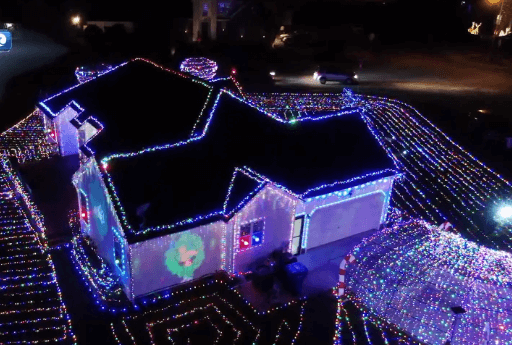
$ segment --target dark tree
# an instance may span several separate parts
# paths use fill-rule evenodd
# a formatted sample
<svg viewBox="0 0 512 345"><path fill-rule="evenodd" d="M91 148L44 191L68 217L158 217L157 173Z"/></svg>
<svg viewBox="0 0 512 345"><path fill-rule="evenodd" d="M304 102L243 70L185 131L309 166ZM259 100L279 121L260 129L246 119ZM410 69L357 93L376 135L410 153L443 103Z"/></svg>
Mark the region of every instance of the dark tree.
<svg viewBox="0 0 512 345"><path fill-rule="evenodd" d="M84 34L87 41L91 46L97 47L103 44L104 39L104 35L103 30L96 25L88 25L84 31Z"/></svg>

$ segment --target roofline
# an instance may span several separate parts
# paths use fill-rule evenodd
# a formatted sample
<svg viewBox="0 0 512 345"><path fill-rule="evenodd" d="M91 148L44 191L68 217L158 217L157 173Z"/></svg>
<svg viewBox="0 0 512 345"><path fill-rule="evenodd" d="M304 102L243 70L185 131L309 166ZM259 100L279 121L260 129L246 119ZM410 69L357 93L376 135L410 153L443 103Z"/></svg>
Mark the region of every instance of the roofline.
<svg viewBox="0 0 512 345"><path fill-rule="evenodd" d="M149 152L171 149L178 146L186 145L194 141L202 139L206 134L211 120L215 112L219 100L222 93L226 93L232 97L252 107L279 122L288 124L297 121L314 121L355 113L360 113L359 108L335 113L315 118L309 117L293 120L284 120L275 115L253 105L238 97L231 92L225 89L221 89L210 111L210 115L205 125L201 134L180 142L143 149L136 152L132 152L115 154L105 157L101 160L100 169L104 175L107 183L109 193L116 204L116 211L119 207L118 215L121 217L123 225L127 228L125 232L131 243L141 241L147 239L148 234L152 232L153 237L164 236L156 233L163 230L180 229L179 231L165 232L166 234L183 231L196 226L199 221L203 222L204 220L214 216L219 216L227 221L234 214L253 198L248 195L254 196L255 191L250 192L243 202L238 205L229 213L225 215L225 207L222 211L218 211L202 216L198 216L171 224L158 226L144 229L134 232L125 216L125 211L119 201L115 187L106 168L108 167L108 162L113 159L134 157ZM396 164L393 162L395 169L389 169L373 172L344 181L340 181L310 189L301 194L292 191L286 187L262 175L246 166L242 168L234 167L260 183L256 189L263 188L269 183L283 190L297 199L304 200L306 196L310 195L315 191L338 185L343 185L344 189L350 183L375 176L386 174L390 176L401 174L396 170ZM145 237L139 240L138 237Z"/></svg>
<svg viewBox="0 0 512 345"><path fill-rule="evenodd" d="M140 60L162 70L193 81L202 84L210 89L207 99L194 127L194 129L201 119L201 116L205 109L209 108L211 96L215 87L208 82L190 75L186 74L164 67L144 58L134 58L112 68L107 71L96 76L86 81L77 84L38 103L39 107L38 107L48 118L52 119L56 117L67 108L70 107L77 111L78 115L70 121L72 125L78 129L87 121L99 131L80 147L80 148L85 155L89 157L95 154L90 147L86 146L90 141L103 130L104 126L94 117L90 116L81 123L78 118L85 110L74 100L71 101L63 107L56 113L45 103L50 100L87 83L95 79L117 70L120 67L125 67L128 63ZM215 83L216 81L230 79L228 78L218 78L214 80ZM192 131L191 138L195 137L194 131Z"/></svg>
<svg viewBox="0 0 512 345"><path fill-rule="evenodd" d="M265 178L261 180L257 177L249 175L256 172L246 167L242 168L235 168L235 171L244 173L248 177L253 178L260 182L254 190L248 193L244 199L235 207L227 213L226 210L213 212L204 216L199 216L174 223L174 224L161 225L140 230L135 232L130 228L124 229L127 239L130 244L144 241L150 239L165 236L174 233L186 231L202 225L210 224L220 220L227 222L232 219L235 215L249 203L263 190L267 187L273 187L281 190L286 193L289 197L308 202L318 197L326 195L330 195L336 192L356 186L363 186L371 183L376 180L388 177L397 178L403 174L391 169L387 169L352 178L344 181L336 182L328 186L338 186L335 191L314 196L306 195L307 193L300 195L295 194L285 187ZM117 195L111 195L111 188L115 194L115 189L109 177L107 180L107 189L112 200L115 200L114 208L124 227L129 224L125 216L125 212L119 202ZM360 181L364 178L367 178L364 183L354 183L354 181ZM225 204L229 197L229 191L225 201ZM231 183L229 190L233 187Z"/></svg>

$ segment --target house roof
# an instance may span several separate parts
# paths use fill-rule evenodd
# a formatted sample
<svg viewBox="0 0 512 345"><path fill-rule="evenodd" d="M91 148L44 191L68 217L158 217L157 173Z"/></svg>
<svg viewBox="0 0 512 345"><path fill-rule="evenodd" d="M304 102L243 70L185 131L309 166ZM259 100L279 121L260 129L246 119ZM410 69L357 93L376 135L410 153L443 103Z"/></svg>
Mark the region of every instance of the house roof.
<svg viewBox="0 0 512 345"><path fill-rule="evenodd" d="M370 132L357 111L316 121L306 120L291 123L283 123L226 93L222 93L206 127L204 136L184 144L165 149L109 159L107 169L129 224L135 230L140 221L137 217L136 209L148 201L151 205L146 213L146 228L154 228L177 223L181 225L166 228L165 233L175 232L191 226L189 220L199 216L213 215L210 221L221 218L237 207L243 199L248 200L262 185L266 178L298 195L311 196L310 188L396 167ZM387 170L372 177L372 179L396 173ZM129 236L130 241L142 239L137 236ZM234 174L237 168L244 174ZM333 187L326 186L325 190L332 191ZM160 231L149 231L156 235ZM337 189L349 187L345 185ZM359 184L362 180L353 182Z"/></svg>
<svg viewBox="0 0 512 345"><path fill-rule="evenodd" d="M68 104L72 104L74 109L81 112L77 118L80 124L92 116L105 127L87 146L94 152L99 161L105 156L113 153L137 150L150 146L188 138L194 125L207 101L213 97L208 97L212 89L208 84L178 75L143 60L135 60L123 65L112 71L42 102L41 108L46 114L57 113Z"/></svg>

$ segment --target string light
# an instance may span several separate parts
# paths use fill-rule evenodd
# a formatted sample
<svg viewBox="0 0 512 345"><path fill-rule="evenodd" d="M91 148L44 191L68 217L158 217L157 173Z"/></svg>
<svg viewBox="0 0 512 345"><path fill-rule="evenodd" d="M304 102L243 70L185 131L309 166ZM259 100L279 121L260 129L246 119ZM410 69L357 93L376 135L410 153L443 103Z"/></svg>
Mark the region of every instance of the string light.
<svg viewBox="0 0 512 345"><path fill-rule="evenodd" d="M199 57L197 58L188 58L183 61L180 66L180 70L184 72L188 73L203 79L210 80L214 78L217 71L218 67L217 63L213 61L203 57Z"/></svg>
<svg viewBox="0 0 512 345"><path fill-rule="evenodd" d="M91 69L83 66L81 67L77 67L75 71L75 76L76 76L79 83L83 83L93 79L102 75L112 70L112 66L105 64L101 64L94 69Z"/></svg>
<svg viewBox="0 0 512 345"><path fill-rule="evenodd" d="M48 134L45 129L42 115L39 110L35 111L18 123L4 132L0 136L0 151L4 156L16 158L19 163L23 163L43 159L57 154L59 150L56 142L50 142L46 139Z"/></svg>
<svg viewBox="0 0 512 345"><path fill-rule="evenodd" d="M512 254L487 248L462 238L459 234L443 231L423 221L413 219L400 222L371 236L355 247L353 251L358 260L347 267L347 285L361 303L368 307L372 313L393 323L418 339L427 343L443 342L451 337L451 327L456 327L454 331L454 341L477 342L481 339L485 321L490 321L492 331L492 341L504 342L511 339L512 330L499 326L501 322L506 323L512 321L512 314L504 306L510 304L512 267ZM461 305L466 311L462 319L455 325L455 317L449 308Z"/></svg>
<svg viewBox="0 0 512 345"><path fill-rule="evenodd" d="M258 344L260 339L265 319L261 318L270 313L275 313L275 318L279 318L281 327L266 336L280 342L289 333L292 344L296 343L299 338L304 320L304 310L306 302L298 300L262 313L254 310L247 301L240 296L236 289L230 288L225 280L212 280L212 281L172 292L168 291L160 292L159 296L144 298L138 301L144 308L120 319L110 325L113 336L118 344L135 344L143 342L148 336L152 344L157 344L157 339L165 338L172 343L182 343L179 341L190 341L188 334L192 334L197 327L211 326L214 332L209 342L215 343L221 339L226 343ZM146 334L134 331L141 322L145 323ZM160 307L148 305L155 302L159 303ZM173 298L178 302L164 302ZM193 296L187 299L186 295ZM216 291L208 293L208 290Z"/></svg>
<svg viewBox="0 0 512 345"><path fill-rule="evenodd" d="M0 315L6 315L10 321L0 323L2 344L36 344L65 341L76 344L77 340L71 328L71 321L67 312L57 280L54 266L46 243L45 230L43 222L39 212L31 201L19 179L6 159L2 156L0 163L0 246L8 247L17 254L11 256L8 250L0 250L0 264L4 266L1 285L2 295L10 302L2 303L3 309ZM34 223L29 221L29 217L34 217Z"/></svg>

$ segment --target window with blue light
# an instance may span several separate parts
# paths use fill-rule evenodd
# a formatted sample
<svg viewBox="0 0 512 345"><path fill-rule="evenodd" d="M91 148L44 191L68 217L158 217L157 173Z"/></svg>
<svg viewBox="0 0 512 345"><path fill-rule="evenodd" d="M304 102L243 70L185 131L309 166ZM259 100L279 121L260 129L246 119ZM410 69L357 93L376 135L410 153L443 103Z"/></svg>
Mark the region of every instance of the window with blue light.
<svg viewBox="0 0 512 345"><path fill-rule="evenodd" d="M114 238L114 243L113 247L114 251L114 260L116 265L122 273L123 275L125 272L124 259L124 255L123 240L121 236L116 230L117 229L113 228Z"/></svg>
<svg viewBox="0 0 512 345"><path fill-rule="evenodd" d="M264 219L260 219L241 225L240 228L240 235L239 246L240 250L245 250L250 248L259 246L263 243L264 237Z"/></svg>
<svg viewBox="0 0 512 345"><path fill-rule="evenodd" d="M208 16L208 3L203 3L203 11L202 15L204 16Z"/></svg>
<svg viewBox="0 0 512 345"><path fill-rule="evenodd" d="M231 3L228 1L220 1L218 4L218 10L221 15L227 15L229 12L231 7Z"/></svg>

